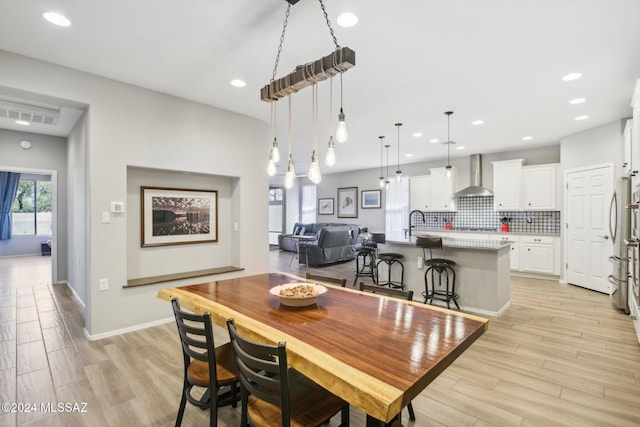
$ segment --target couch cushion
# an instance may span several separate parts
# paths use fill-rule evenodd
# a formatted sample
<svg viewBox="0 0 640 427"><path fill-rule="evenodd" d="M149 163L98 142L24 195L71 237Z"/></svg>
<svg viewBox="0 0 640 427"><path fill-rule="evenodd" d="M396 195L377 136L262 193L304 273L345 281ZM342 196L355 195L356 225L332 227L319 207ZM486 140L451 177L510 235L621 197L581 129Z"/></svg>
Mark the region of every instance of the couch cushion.
<svg viewBox="0 0 640 427"><path fill-rule="evenodd" d="M350 236L350 230L348 226L329 226L321 229L318 239L318 246L325 248L336 247L341 246L345 246L349 244Z"/></svg>

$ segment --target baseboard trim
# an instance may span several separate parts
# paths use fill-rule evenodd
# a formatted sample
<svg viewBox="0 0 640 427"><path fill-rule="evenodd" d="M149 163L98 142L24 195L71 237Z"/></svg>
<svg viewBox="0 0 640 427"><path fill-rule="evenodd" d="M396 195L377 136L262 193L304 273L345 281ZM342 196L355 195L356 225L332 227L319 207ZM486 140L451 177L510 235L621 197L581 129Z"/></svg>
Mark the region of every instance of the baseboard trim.
<svg viewBox="0 0 640 427"><path fill-rule="evenodd" d="M461 309L464 311L485 316L498 317L504 313L511 305L511 300L510 300L502 306L498 311L491 311L479 309L471 307L462 306Z"/></svg>
<svg viewBox="0 0 640 427"><path fill-rule="evenodd" d="M62 280L57 282L53 284L53 286L60 285L65 285L70 291L72 295L73 299L73 300L79 307L84 317L86 311L86 307L85 304L79 297L75 290L70 284L67 280Z"/></svg>
<svg viewBox="0 0 640 427"><path fill-rule="evenodd" d="M86 339L90 341L95 341L106 338L140 330L156 326L175 321L174 317L167 318L155 321L136 325L129 327L98 334L91 335L85 327L83 330Z"/></svg>

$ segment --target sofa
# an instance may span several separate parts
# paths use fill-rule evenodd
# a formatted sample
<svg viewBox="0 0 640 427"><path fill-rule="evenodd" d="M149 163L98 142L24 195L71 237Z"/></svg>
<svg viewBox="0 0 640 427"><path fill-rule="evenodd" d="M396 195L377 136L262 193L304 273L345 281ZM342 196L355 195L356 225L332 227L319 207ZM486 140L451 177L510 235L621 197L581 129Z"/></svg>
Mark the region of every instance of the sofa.
<svg viewBox="0 0 640 427"><path fill-rule="evenodd" d="M306 224L296 223L292 234L281 234L278 238L280 250L298 251L298 258L300 263L306 263L310 266L316 267L332 263L354 259L357 249L361 245L360 226L352 224L318 223ZM316 236L315 240L304 242L298 246L295 235Z"/></svg>

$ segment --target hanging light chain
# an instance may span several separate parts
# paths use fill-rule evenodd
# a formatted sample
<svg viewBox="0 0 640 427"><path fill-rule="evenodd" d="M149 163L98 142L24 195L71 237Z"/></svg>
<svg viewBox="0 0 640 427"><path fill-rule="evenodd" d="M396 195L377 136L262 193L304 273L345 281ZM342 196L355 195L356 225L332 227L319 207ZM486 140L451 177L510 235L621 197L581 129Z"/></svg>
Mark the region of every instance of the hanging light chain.
<svg viewBox="0 0 640 427"><path fill-rule="evenodd" d="M282 31L276 57L274 68L272 75L271 82L275 80L276 75L283 44L285 37L286 29L288 24L288 20L290 12L291 4L288 4Z"/></svg>
<svg viewBox="0 0 640 427"><path fill-rule="evenodd" d="M327 24L332 38L336 48L340 48L339 44L338 43L329 19L324 5L322 0L319 0L320 5L322 10Z"/></svg>

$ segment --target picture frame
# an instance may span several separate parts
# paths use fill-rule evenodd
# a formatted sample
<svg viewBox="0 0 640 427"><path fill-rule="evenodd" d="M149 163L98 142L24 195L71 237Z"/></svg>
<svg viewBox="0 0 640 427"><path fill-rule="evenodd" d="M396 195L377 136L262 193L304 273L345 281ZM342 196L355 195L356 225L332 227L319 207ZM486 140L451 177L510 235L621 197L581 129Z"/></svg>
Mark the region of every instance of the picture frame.
<svg viewBox="0 0 640 427"><path fill-rule="evenodd" d="M358 218L358 187L345 187L343 188L338 188L337 191L337 218Z"/></svg>
<svg viewBox="0 0 640 427"><path fill-rule="evenodd" d="M361 193L361 208L366 209L372 209L381 208L381 190L363 190Z"/></svg>
<svg viewBox="0 0 640 427"><path fill-rule="evenodd" d="M334 213L334 203L335 199L333 198L319 198L318 200L318 204L317 211L318 215L333 215Z"/></svg>
<svg viewBox="0 0 640 427"><path fill-rule="evenodd" d="M218 242L218 190L202 190L141 186L141 247L149 247Z"/></svg>

